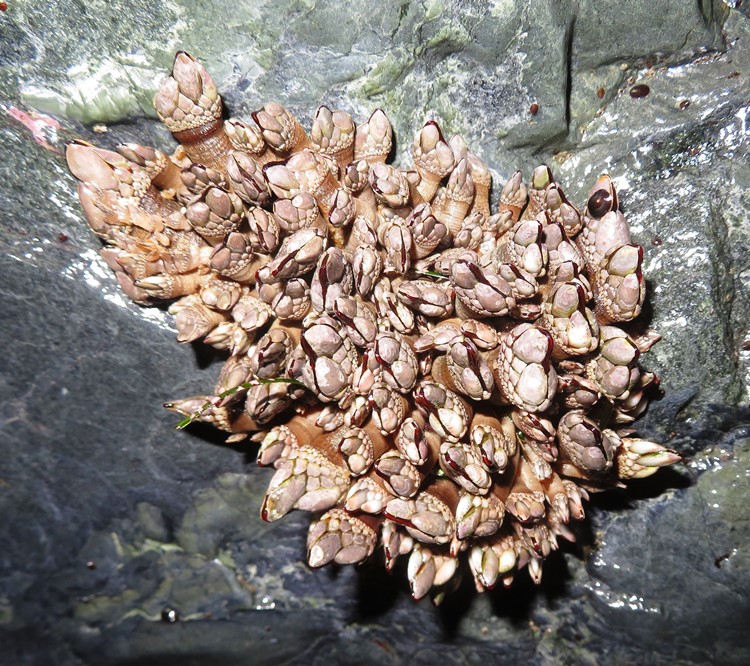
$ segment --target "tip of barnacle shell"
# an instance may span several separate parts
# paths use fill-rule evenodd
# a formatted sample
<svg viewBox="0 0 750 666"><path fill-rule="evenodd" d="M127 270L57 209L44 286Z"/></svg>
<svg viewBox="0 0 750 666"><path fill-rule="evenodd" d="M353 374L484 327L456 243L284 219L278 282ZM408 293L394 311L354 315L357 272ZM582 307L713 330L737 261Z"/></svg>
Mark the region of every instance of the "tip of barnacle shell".
<svg viewBox="0 0 750 666"><path fill-rule="evenodd" d="M622 479L640 479L649 477L656 472L658 468L672 465L682 461L683 457L677 452L656 443L637 438L623 437L617 455L618 476Z"/></svg>
<svg viewBox="0 0 750 666"><path fill-rule="evenodd" d="M534 169L532 177L532 187L535 189L545 189L550 183L555 182L551 170L545 165L540 165Z"/></svg>
<svg viewBox="0 0 750 666"><path fill-rule="evenodd" d="M292 170L287 166L286 161L273 161L265 164L262 169L264 175L269 183L274 194L282 198L288 198L300 189L300 185Z"/></svg>
<svg viewBox="0 0 750 666"><path fill-rule="evenodd" d="M221 114L221 101L213 79L200 62L185 51L178 51L175 57L171 73L161 84L154 97L153 104L159 116L172 132L175 132L198 127L210 119L218 120Z"/></svg>
<svg viewBox="0 0 750 666"><path fill-rule="evenodd" d="M188 52L184 50L178 50L175 54L173 61L172 74L175 72L175 68L179 67L188 66L198 61Z"/></svg>
<svg viewBox="0 0 750 666"><path fill-rule="evenodd" d="M589 193L586 209L589 214L596 218L603 217L607 212L618 210L619 206L617 193L611 178L608 174L604 174L599 177Z"/></svg>
<svg viewBox="0 0 750 666"><path fill-rule="evenodd" d="M164 402L163 407L169 410L185 416L190 416L203 408L207 401L206 396L199 396L184 399L180 399L173 401Z"/></svg>
<svg viewBox="0 0 750 666"><path fill-rule="evenodd" d="M649 329L638 335L632 335L631 337L641 353L646 353L663 338L658 332Z"/></svg>
<svg viewBox="0 0 750 666"><path fill-rule="evenodd" d="M135 163L142 167L146 166L147 163L156 160L160 152L151 147L133 143L121 143L116 146L118 153L130 161Z"/></svg>
<svg viewBox="0 0 750 666"><path fill-rule="evenodd" d="M456 164L465 158L468 152L468 147L463 136L457 134L452 136L449 141L449 145L453 153Z"/></svg>
<svg viewBox="0 0 750 666"><path fill-rule="evenodd" d="M432 139L432 143L435 144L439 142L445 142L444 137L441 129L439 124L434 120L427 120L422 129L428 133L436 133L435 137Z"/></svg>
<svg viewBox="0 0 750 666"><path fill-rule="evenodd" d="M167 78L160 86L153 98L153 106L162 120L170 117L176 111L179 100L179 87L176 81L172 78Z"/></svg>
<svg viewBox="0 0 750 666"><path fill-rule="evenodd" d="M73 140L66 145L66 160L71 173L80 181L93 184L102 189L113 189L117 187L117 181L113 173L110 164L124 163L124 158L117 153L101 149L81 140Z"/></svg>
<svg viewBox="0 0 750 666"><path fill-rule="evenodd" d="M392 127L390 121L383 109L377 108L371 114L366 124L359 127L355 136L355 158L363 158L369 161L385 161L392 148Z"/></svg>
<svg viewBox="0 0 750 666"><path fill-rule="evenodd" d="M205 69L196 58L184 51L178 51L173 62L172 76L177 82L181 91L188 96L194 101L197 101L204 92L205 83L210 77Z"/></svg>
<svg viewBox="0 0 750 666"><path fill-rule="evenodd" d="M540 585L542 580L542 560L533 556L529 561L528 566L528 571L530 576L532 580L536 585Z"/></svg>
<svg viewBox="0 0 750 666"><path fill-rule="evenodd" d="M377 532L374 528L379 523L374 523L371 518L354 516L341 509L332 509L325 514L316 522L311 525L308 536L308 562L311 567L319 567L333 561L339 564L354 564L362 561L372 554L378 539Z"/></svg>
<svg viewBox="0 0 750 666"><path fill-rule="evenodd" d="M335 535L329 535L328 538L321 539L319 542L310 547L308 554L308 564L314 568L319 568L332 561L340 546Z"/></svg>
<svg viewBox="0 0 750 666"><path fill-rule="evenodd" d="M368 123L369 122L374 120L379 123L383 123L388 122L389 126L390 124L387 117L387 115L382 108L378 107L373 111L368 119Z"/></svg>
<svg viewBox="0 0 750 666"><path fill-rule="evenodd" d="M433 120L428 120L417 133L414 140L413 151L421 153L427 153L439 147L442 153L448 151L448 156L451 166L453 165L453 154L449 146L445 140L441 129L438 123Z"/></svg>
<svg viewBox="0 0 750 666"><path fill-rule="evenodd" d="M305 489L305 479L299 476L292 476L285 479L282 475L278 485L273 489L269 490L264 500L261 510L261 517L264 522L274 522L282 518L294 508L297 501L304 493ZM280 469L273 478L277 479Z"/></svg>
<svg viewBox="0 0 750 666"><path fill-rule="evenodd" d="M523 175L521 171L515 171L504 185L500 195L501 205L500 213L511 213L515 211L519 215L522 207L526 204L528 193L526 186L523 182ZM503 204L507 207L510 207L514 210L504 210L502 206ZM517 215L511 219L517 220Z"/></svg>

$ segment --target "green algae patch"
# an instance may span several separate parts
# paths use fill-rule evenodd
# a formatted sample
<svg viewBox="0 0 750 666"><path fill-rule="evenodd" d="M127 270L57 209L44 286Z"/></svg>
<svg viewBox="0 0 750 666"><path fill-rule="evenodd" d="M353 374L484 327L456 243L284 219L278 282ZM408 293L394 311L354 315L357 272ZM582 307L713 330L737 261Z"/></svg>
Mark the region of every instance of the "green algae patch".
<svg viewBox="0 0 750 666"><path fill-rule="evenodd" d="M87 124L96 123L111 124L137 115L155 116L152 104L153 95L164 75L163 71L153 68L134 66L108 60L97 65L85 65L72 69L63 93L55 87L36 84L23 84L20 89L21 99L26 104L41 111L73 119Z"/></svg>
<svg viewBox="0 0 750 666"><path fill-rule="evenodd" d="M372 69L360 88L362 96L367 99L383 94L394 87L413 64L413 60L405 48L397 48L385 55Z"/></svg>

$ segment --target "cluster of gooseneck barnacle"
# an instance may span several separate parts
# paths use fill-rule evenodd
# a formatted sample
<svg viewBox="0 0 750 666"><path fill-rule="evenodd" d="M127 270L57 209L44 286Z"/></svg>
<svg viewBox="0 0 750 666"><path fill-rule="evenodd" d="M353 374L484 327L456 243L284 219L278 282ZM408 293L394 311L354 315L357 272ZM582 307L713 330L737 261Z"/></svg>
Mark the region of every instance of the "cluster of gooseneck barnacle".
<svg viewBox="0 0 750 666"><path fill-rule="evenodd" d="M542 559L557 547L557 538L575 539L568 522L583 519L586 493L619 485L620 480L647 476L680 456L625 429L645 408L654 375L638 369L638 357L659 339L654 333L630 334L612 324L634 320L643 305L642 248L633 244L611 179L599 178L581 213L570 203L546 166L535 169L528 189L517 172L502 189L498 213L490 214L488 169L458 136L446 143L436 122L428 121L413 140L413 170L400 170L386 163L392 142L390 122L380 109L357 128L348 113L319 107L309 135L283 106L269 102L247 122L222 119L222 101L208 72L188 54L178 53L172 73L155 96L156 110L180 145L173 156L130 143L112 152L74 141L66 152L90 226L107 245L100 251L129 297L141 305L171 298L180 342L203 341L230 353L213 394L169 403L169 408L227 431L235 441L250 436L260 443L258 464L276 468L262 507L262 518L273 522L295 508L317 513L307 541L310 565L357 563L369 557L381 541L388 569L400 555L408 555L407 576L416 599L457 579L459 553L465 550L478 589L511 582L515 571L526 566L535 582L540 580Z"/></svg>

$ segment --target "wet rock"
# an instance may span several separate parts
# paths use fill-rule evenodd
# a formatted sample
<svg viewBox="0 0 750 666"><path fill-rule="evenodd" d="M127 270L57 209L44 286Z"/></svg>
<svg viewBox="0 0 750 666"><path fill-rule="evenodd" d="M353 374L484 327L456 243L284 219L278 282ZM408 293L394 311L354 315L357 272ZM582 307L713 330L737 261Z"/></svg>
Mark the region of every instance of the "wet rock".
<svg viewBox="0 0 750 666"><path fill-rule="evenodd" d="M750 374L750 143L746 126L750 93L750 23L743 3L702 2L458 3L276 3L270 7L225 2L160 4L136 1L88 4L76 12L15 2L0 22L0 177L0 273L0 330L5 347L0 380L0 544L0 622L5 658L14 664L215 663L352 663L478 662L495 660L499 644L507 661L521 663L601 663L616 654L623 663L746 663L750 646L743 622L747 616L750 531L746 516ZM110 147L123 140L170 146L169 134L154 120L149 100L178 47L193 51L212 72L232 111L243 116L267 99L278 99L308 122L318 101L341 106L361 118L380 105L392 116L403 160L419 119L436 116L447 133L461 132L500 176L495 187L516 168L547 161L574 202L582 202L594 177L607 170L616 180L635 240L646 247L650 324L665 337L642 361L661 378L666 397L652 404L638 431L692 456L687 466L632 486L630 493L596 497L583 547L546 562L541 593L527 581L477 598L466 584L438 610L411 603L399 581L374 566L310 572L302 563L307 517L293 514L280 524L264 525L257 513L270 472L254 469L252 444L226 445L210 431L176 432L161 402L201 391L217 374L211 356L177 344L167 313L128 304L96 254L99 244L85 227L60 150L76 135ZM649 95L633 99L628 90L648 84ZM175 610L179 622L162 622L164 608ZM108 133L94 134L91 123L108 123Z"/></svg>

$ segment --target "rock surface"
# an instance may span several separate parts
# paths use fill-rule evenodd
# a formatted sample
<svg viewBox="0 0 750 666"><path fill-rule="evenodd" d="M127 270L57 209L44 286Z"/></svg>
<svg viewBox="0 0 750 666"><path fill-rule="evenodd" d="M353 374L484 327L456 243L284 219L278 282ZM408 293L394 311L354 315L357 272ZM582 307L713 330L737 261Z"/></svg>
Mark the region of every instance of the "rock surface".
<svg viewBox="0 0 750 666"><path fill-rule="evenodd" d="M750 24L746 3L668 0L601 2L472 1L252 3L122 0L48 4L20 0L0 14L0 275L0 336L6 350L0 368L0 648L4 663L26 664L397 664L401 663L658 664L749 663L750 527L745 506L750 492ZM205 352L176 344L169 315L127 303L96 253L98 243L85 226L61 152L66 141L78 135L108 147L124 140L170 146L168 135L154 119L149 98L180 47L199 57L213 74L232 113L241 117L267 99L281 100L307 122L318 103L342 106L360 119L381 105L393 120L402 158L421 119L435 116L447 133L461 132L502 181L514 170L546 161L576 203L605 169L615 178L636 239L647 251L651 325L665 337L643 361L661 377L666 397L652 405L638 430L691 456L686 465L632 485L628 493L596 497L585 547L550 559L540 590L520 579L512 589L475 596L467 585L437 610L424 603L414 607L399 579L372 567L311 571L302 562L308 516L295 513L277 525L262 524L257 511L270 474L254 468L251 446L227 446L210 431L176 432L160 402L202 391L218 369ZM629 89L647 83L651 94L633 98Z"/></svg>

